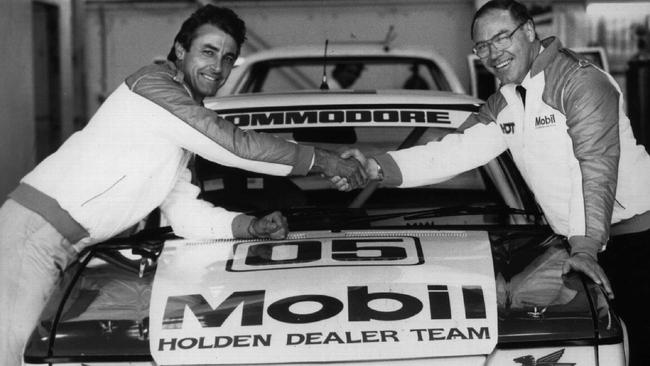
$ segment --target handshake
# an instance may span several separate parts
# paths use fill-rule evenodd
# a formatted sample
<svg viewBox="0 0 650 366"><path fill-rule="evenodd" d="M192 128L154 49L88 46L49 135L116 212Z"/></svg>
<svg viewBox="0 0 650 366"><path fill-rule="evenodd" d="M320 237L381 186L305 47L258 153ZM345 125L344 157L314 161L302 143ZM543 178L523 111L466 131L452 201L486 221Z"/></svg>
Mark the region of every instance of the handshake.
<svg viewBox="0 0 650 366"><path fill-rule="evenodd" d="M375 160L371 158L367 158L357 149L349 149L343 152L339 155L331 151L315 148L315 157L313 170L321 173L325 176L329 178L330 182L340 191L347 191L366 186L370 180L377 180L381 179L379 166Z"/></svg>
<svg viewBox="0 0 650 366"><path fill-rule="evenodd" d="M340 191L350 191L354 189L366 186L370 180L377 180L381 179L379 166L375 160L371 158L367 158L357 149L349 149L340 154L330 151L316 148L312 171L320 173L327 177L334 186ZM261 218L252 218L247 229L247 236L242 237L257 238L283 239L286 238L289 231L287 220L279 211L275 211ZM260 253L257 255L271 255L268 253Z"/></svg>

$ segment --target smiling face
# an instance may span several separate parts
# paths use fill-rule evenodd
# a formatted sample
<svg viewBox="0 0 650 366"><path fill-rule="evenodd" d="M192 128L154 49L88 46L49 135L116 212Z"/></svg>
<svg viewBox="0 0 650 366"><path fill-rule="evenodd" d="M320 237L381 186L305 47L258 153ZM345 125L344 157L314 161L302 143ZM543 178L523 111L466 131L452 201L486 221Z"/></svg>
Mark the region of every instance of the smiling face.
<svg viewBox="0 0 650 366"><path fill-rule="evenodd" d="M215 95L220 87L224 84L231 71L238 54L238 49L234 38L217 27L210 24L204 24L197 29L189 50L185 50L177 41L175 48L178 68L184 73L185 82L191 87L196 101L202 101L205 97Z"/></svg>
<svg viewBox="0 0 650 366"><path fill-rule="evenodd" d="M520 84L530 69L535 58L539 51L539 42L535 37L535 31L531 22L527 22L511 35L512 45L500 51L490 44L490 54L480 59L486 68L498 78L502 84L513 83ZM476 20L473 37L475 43L488 41L500 35L508 35L519 25L507 10L496 9L489 11Z"/></svg>

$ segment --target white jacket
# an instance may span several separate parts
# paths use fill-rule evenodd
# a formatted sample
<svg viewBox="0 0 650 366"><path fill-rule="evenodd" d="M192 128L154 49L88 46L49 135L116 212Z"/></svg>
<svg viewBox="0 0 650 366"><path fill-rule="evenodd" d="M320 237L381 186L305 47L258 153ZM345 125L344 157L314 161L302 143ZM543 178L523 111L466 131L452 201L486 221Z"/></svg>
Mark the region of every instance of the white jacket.
<svg viewBox="0 0 650 366"><path fill-rule="evenodd" d="M130 77L109 96L84 129L74 134L53 154L22 179L20 188L9 196L29 208L40 213L67 237L75 242L84 236L81 246L107 239L129 228L159 206L177 235L196 238L231 238L236 229L233 225L247 225L250 221L235 224L232 219L238 215L197 199L199 189L190 183L190 173L186 166L193 152L220 164L274 175L303 174L308 171L313 157L313 149L270 136L241 130L195 102L179 71L171 64L145 67ZM75 222L81 226L74 229Z"/></svg>
<svg viewBox="0 0 650 366"><path fill-rule="evenodd" d="M525 107L513 84L503 85L460 129L461 133L448 135L441 141L377 157L384 171L386 184L406 187L436 183L462 172L484 164L509 148L517 166L555 232L568 237L585 237L596 244L590 248L573 248L593 254L608 241L610 225L650 211L650 158L643 147L636 144L628 118L625 114L622 94L612 77L568 50L561 48L560 42L551 38L542 41L545 48L538 56L522 84L527 90Z"/></svg>

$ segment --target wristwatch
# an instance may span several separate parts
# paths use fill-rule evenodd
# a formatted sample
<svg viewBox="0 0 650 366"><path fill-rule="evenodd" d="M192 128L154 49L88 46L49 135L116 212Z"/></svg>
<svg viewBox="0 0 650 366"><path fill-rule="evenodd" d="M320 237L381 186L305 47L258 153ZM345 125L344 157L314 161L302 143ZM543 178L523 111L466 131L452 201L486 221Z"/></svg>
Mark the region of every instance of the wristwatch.
<svg viewBox="0 0 650 366"><path fill-rule="evenodd" d="M374 161L377 167L377 179L378 181L382 181L384 178L384 174L383 170L381 166L376 159L372 158L369 159L372 159Z"/></svg>

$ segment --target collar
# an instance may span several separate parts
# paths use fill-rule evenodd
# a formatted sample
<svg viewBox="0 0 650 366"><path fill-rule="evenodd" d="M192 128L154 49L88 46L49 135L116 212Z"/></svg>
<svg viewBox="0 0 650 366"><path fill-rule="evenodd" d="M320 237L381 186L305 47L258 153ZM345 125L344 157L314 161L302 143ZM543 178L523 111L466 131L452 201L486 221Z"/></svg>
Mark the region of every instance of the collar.
<svg viewBox="0 0 650 366"><path fill-rule="evenodd" d="M166 65L173 73L174 74L173 79L177 82L184 84L184 76L183 72L179 69L175 63L170 61L166 61Z"/></svg>
<svg viewBox="0 0 650 366"><path fill-rule="evenodd" d="M184 74L180 68L173 62L169 61L166 61L166 66L174 73L173 80L181 84L188 93L193 100L194 98L194 94L192 90L189 85L185 82L184 78ZM203 100L199 101L196 101L201 105L203 105Z"/></svg>
<svg viewBox="0 0 650 366"><path fill-rule="evenodd" d="M541 41L541 45L543 49L533 62L532 66L527 77L530 76L531 78L535 76L547 67L558 55L559 51L562 47L561 43L558 38L553 37L549 37Z"/></svg>
<svg viewBox="0 0 650 366"><path fill-rule="evenodd" d="M532 66L528 73L527 73L522 81L519 85L524 86L522 87L528 88L528 86L530 79L535 75L532 75ZM544 51L546 48L543 42L540 42L540 49L536 58L533 62L534 66L535 62Z"/></svg>

